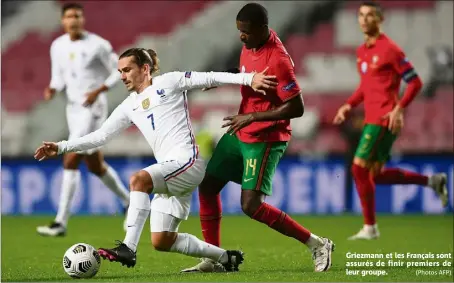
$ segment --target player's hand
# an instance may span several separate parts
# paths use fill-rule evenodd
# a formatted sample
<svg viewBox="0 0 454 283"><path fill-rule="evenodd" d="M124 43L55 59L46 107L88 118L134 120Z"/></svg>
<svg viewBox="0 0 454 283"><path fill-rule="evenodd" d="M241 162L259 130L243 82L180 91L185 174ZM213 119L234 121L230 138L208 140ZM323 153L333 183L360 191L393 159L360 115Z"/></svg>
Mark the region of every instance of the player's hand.
<svg viewBox="0 0 454 283"><path fill-rule="evenodd" d="M232 135L239 131L241 129L247 126L253 122L254 122L254 117L252 113L248 113L250 114L242 114L225 117L223 120L228 122L223 125L222 124L222 128L228 127L230 128L226 131L231 135Z"/></svg>
<svg viewBox="0 0 454 283"><path fill-rule="evenodd" d="M88 107L92 105L94 103L101 92L99 90L95 90L86 94L86 98L87 97L84 103L83 104L84 107Z"/></svg>
<svg viewBox="0 0 454 283"><path fill-rule="evenodd" d="M266 91L270 90L274 90L278 84L277 81L277 77L273 75L266 75L266 73L268 69L268 66L267 69L266 67L262 72L254 74L251 86L255 91L260 93L264 95L266 95Z"/></svg>
<svg viewBox="0 0 454 283"><path fill-rule="evenodd" d="M52 88L48 87L46 87L44 91L44 100L47 101L51 100L54 96L56 92L56 90Z"/></svg>
<svg viewBox="0 0 454 283"><path fill-rule="evenodd" d="M396 134L400 132L404 125L403 110L401 107L397 105L391 112L389 112L382 117L383 120L389 119L388 128L393 134Z"/></svg>
<svg viewBox="0 0 454 283"><path fill-rule="evenodd" d="M56 143L50 142L43 142L43 145L41 146L35 151L34 158L40 161L57 156L58 154L58 146Z"/></svg>
<svg viewBox="0 0 454 283"><path fill-rule="evenodd" d="M349 113L352 108L351 105L347 104L343 104L338 110L333 120L333 124L338 125L344 122L346 119L347 114Z"/></svg>

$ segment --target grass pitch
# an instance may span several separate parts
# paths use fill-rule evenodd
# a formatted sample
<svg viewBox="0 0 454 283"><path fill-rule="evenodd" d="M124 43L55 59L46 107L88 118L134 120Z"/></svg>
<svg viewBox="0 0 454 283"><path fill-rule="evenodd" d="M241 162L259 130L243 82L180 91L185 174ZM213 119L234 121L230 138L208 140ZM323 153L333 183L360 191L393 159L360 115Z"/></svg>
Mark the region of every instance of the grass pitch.
<svg viewBox="0 0 454 283"><path fill-rule="evenodd" d="M103 261L97 275L88 281L139 282L159 281L164 282L201 282L205 281L216 282L226 281L230 282L303 281L382 281L453 281L453 215L444 215L440 216L379 216L381 239L373 241L348 241L347 237L356 232L363 223L360 216L299 216L294 218L317 234L331 238L336 243L336 249L333 255L333 266L328 273L314 273L310 250L295 240L285 237L265 226L243 216L229 216L223 218L222 229L222 246L231 249L241 248L246 253L245 262L238 273L218 274L179 274L181 269L194 265L198 260L177 254L155 252L150 245L149 223L145 228L139 245L137 257L138 262L135 268L129 269L117 263ZM66 249L78 242L84 242L97 247L113 247L115 239L123 240L122 217L110 217L92 216L71 218L67 237L60 238L47 238L36 235L36 226L48 223L53 217L35 216L19 217L3 216L1 226L1 281L74 281L63 272L62 257ZM451 258L430 260L442 263L446 261L451 263L451 267L374 267L350 268L345 266L348 261L367 261L363 259L349 259L345 256L348 252L355 253L441 253L450 254ZM201 238L201 232L198 218L194 216L181 224L180 231L191 233ZM383 270L388 274L383 276L361 275L361 270L379 270ZM347 269L360 270L359 275L353 276L345 274ZM426 261L421 259L413 261ZM419 269L421 274L416 274Z"/></svg>

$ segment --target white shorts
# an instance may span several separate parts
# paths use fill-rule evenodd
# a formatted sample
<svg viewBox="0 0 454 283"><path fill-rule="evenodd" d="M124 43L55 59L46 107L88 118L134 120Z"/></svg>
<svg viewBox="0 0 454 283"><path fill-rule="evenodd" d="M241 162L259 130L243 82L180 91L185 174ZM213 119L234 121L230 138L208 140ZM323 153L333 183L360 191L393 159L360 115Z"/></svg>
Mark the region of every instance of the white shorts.
<svg viewBox="0 0 454 283"><path fill-rule="evenodd" d="M150 214L150 230L152 233L155 232L178 232L178 229L182 219L177 218L172 215L163 213L156 211L152 210Z"/></svg>
<svg viewBox="0 0 454 283"><path fill-rule="evenodd" d="M152 178L153 184L153 189L154 197L151 203L151 210L157 211L163 213L168 214L183 220L187 219L190 210L190 206L193 190L200 184L203 179L205 174L206 164L204 160L199 158L194 160L192 158L186 161L180 161L172 160L155 164L141 170L143 170L149 173Z"/></svg>
<svg viewBox="0 0 454 283"><path fill-rule="evenodd" d="M108 109L107 103L102 100L96 102L90 107L85 107L79 104L75 103L69 103L66 108L67 121L69 132L69 136L68 140L81 137L86 135L100 128L106 119L107 119ZM100 149L95 148L86 151L76 152L82 154L92 154Z"/></svg>

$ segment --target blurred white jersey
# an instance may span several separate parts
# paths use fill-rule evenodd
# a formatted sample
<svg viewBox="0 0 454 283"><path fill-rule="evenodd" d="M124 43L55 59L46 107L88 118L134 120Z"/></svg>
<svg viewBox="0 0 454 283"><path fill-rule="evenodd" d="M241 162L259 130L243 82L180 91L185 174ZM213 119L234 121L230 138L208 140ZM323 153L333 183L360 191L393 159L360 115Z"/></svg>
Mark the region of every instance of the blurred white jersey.
<svg viewBox="0 0 454 283"><path fill-rule="evenodd" d="M50 87L60 91L65 90L69 102L82 105L86 98L87 93L96 89L104 84L110 88L119 80L120 76L117 70L118 55L113 52L111 44L106 40L96 34L88 32L85 32L80 40L72 41L67 33L54 40L50 48L51 64L51 78ZM102 102L106 100L104 94L101 94L96 101Z"/></svg>

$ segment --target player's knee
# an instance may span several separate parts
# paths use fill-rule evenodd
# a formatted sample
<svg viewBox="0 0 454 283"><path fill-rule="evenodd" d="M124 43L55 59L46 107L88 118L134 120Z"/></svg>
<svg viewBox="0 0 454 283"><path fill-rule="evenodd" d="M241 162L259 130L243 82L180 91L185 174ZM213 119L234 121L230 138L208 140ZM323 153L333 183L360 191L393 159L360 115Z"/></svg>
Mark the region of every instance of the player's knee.
<svg viewBox="0 0 454 283"><path fill-rule="evenodd" d="M372 167L370 171L371 173L374 177L378 175L383 171L384 167L385 166L381 163L375 163Z"/></svg>
<svg viewBox="0 0 454 283"><path fill-rule="evenodd" d="M102 177L106 172L106 168L101 164L99 164L87 163L87 167L89 171L99 177Z"/></svg>
<svg viewBox="0 0 454 283"><path fill-rule="evenodd" d="M63 165L64 169L68 169L73 170L78 169L79 166L82 159L83 158L79 155L74 153L70 153L65 155L63 161Z"/></svg>
<svg viewBox="0 0 454 283"><path fill-rule="evenodd" d="M153 187L152 184L151 178L147 172L141 170L141 171L138 172L132 175L130 178L129 186L131 191L137 191L144 192L148 193L151 192Z"/></svg>
<svg viewBox="0 0 454 283"><path fill-rule="evenodd" d="M213 176L208 173L205 173L205 175L202 181L198 187L199 194L211 194L209 195L217 194L220 192L227 182L219 179Z"/></svg>
<svg viewBox="0 0 454 283"><path fill-rule="evenodd" d="M242 200L241 203L241 207L243 212L247 215L252 218L253 216L260 206L262 202L260 200L252 199L248 199L246 200Z"/></svg>
<svg viewBox="0 0 454 283"><path fill-rule="evenodd" d="M152 233L151 240L152 245L155 250L163 252L167 252L171 250L171 248L175 242L177 234L178 233L172 232L154 232L156 233Z"/></svg>
<svg viewBox="0 0 454 283"><path fill-rule="evenodd" d="M361 158L355 157L353 161L353 164L360 167L365 168L366 168L370 167L369 162L368 164L367 160Z"/></svg>

